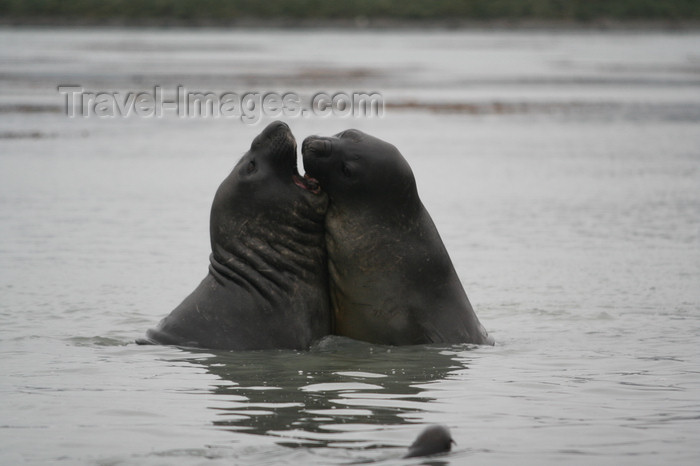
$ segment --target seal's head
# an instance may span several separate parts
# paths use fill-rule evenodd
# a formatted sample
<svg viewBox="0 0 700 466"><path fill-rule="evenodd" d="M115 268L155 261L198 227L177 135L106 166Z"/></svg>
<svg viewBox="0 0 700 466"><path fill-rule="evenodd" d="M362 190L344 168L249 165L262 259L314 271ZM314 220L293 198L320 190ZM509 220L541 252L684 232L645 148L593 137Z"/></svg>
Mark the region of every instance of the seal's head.
<svg viewBox="0 0 700 466"><path fill-rule="evenodd" d="M357 130L350 129L329 137L311 136L305 139L302 145L302 151L306 172L317 180L335 205L350 207L352 205L373 206L380 209L384 206L395 206L397 202L405 205L418 202L418 198L414 176L410 167L398 150L391 144Z"/></svg>
<svg viewBox="0 0 700 466"><path fill-rule="evenodd" d="M456 443L452 438L449 429L443 425L433 425L428 427L420 434L409 448L408 452L403 458L407 458L432 455L451 451L451 446Z"/></svg>
<svg viewBox="0 0 700 466"><path fill-rule="evenodd" d="M274 231L277 224L314 230L316 226L321 229L328 202L318 183L311 176L300 177L297 167L296 142L288 126L284 122L276 121L267 126L253 141L250 148L219 187L212 206L210 225L212 248L216 256L217 249L228 249L228 245L244 237L261 237L260 227Z"/></svg>

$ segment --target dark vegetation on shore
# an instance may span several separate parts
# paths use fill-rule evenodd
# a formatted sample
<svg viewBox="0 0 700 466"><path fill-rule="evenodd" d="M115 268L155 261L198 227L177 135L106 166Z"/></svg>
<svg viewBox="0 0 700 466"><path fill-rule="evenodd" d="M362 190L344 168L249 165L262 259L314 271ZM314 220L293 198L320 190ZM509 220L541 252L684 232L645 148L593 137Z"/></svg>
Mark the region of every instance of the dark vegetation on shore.
<svg viewBox="0 0 700 466"><path fill-rule="evenodd" d="M384 21L393 22L436 22L451 23L488 21L574 23L591 23L603 21L630 22L695 22L700 20L700 1L696 0L352 0L340 1L310 0L31 0L0 0L0 18L4 23L15 24L50 23L74 23L171 24L230 24L260 21L281 22L288 25L330 22L346 22L363 25Z"/></svg>

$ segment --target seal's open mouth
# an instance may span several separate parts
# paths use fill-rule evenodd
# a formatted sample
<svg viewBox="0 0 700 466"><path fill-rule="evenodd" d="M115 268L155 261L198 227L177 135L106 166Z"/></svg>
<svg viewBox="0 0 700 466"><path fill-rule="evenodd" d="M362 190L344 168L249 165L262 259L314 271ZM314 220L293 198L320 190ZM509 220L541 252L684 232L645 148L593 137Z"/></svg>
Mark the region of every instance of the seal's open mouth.
<svg viewBox="0 0 700 466"><path fill-rule="evenodd" d="M315 194L319 194L321 191L320 186L317 180L311 177L306 173L302 178L295 167L296 174L295 172L292 178L295 184L300 187Z"/></svg>
<svg viewBox="0 0 700 466"><path fill-rule="evenodd" d="M269 124L255 140L251 146L252 151L257 145L266 144L269 148L269 153L273 155L278 162L286 165L291 169L292 175L292 180L297 186L314 194L319 194L321 190L319 182L307 174L302 177L299 173L297 166L297 147L295 139L288 126L280 120Z"/></svg>
<svg viewBox="0 0 700 466"><path fill-rule="evenodd" d="M291 164L293 172L292 178L294 183L301 188L306 190L314 194L318 194L322 191L319 183L316 179L312 177L306 172L303 177L299 174L297 163L296 152L296 143L294 143L292 152L294 154L291 160ZM293 138L293 137L290 132L290 137Z"/></svg>

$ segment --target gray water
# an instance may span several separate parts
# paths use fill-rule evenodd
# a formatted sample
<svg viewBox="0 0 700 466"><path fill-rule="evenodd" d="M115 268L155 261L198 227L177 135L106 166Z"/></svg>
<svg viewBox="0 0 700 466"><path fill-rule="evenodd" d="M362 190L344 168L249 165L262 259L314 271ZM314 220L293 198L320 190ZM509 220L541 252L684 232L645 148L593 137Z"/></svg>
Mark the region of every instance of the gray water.
<svg viewBox="0 0 700 466"><path fill-rule="evenodd" d="M421 459L401 460L406 448L425 425L439 422L449 426L458 446L431 464L545 465L576 464L697 464L700 450L700 34L643 32L346 32L186 30L0 30L0 464L185 465L275 464L419 464ZM423 202L431 213L479 317L498 343L493 347L449 346L382 347L331 337L307 352L218 352L132 344L194 288L207 272L209 206L217 187L268 120L252 125L225 118L67 118L57 85L76 84L96 91L147 90L156 85L220 91L381 92L387 106L384 118L288 118L297 139L356 127L396 144L413 167Z"/></svg>

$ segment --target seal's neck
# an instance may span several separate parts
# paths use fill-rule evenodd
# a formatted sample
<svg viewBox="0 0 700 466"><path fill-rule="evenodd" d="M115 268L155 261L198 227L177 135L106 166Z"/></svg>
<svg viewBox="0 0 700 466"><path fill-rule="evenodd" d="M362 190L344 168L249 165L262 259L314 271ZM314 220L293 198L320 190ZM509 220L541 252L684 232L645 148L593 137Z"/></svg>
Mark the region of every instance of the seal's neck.
<svg viewBox="0 0 700 466"><path fill-rule="evenodd" d="M222 284L232 281L266 296L277 294L286 295L294 291L295 285L300 282L312 282L326 269L326 255L322 228L312 231L299 229L289 225L280 230L279 225L273 227L262 228L237 236L236 240L229 244L223 245L213 242L210 260L210 273Z"/></svg>

